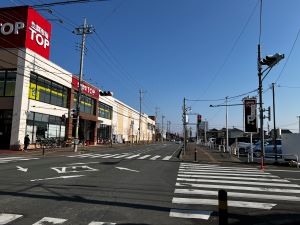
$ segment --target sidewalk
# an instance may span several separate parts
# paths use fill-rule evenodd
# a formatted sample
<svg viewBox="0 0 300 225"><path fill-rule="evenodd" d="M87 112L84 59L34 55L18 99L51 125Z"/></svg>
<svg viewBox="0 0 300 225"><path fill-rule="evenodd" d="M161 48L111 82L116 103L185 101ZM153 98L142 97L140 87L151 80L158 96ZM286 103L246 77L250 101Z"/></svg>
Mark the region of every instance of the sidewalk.
<svg viewBox="0 0 300 225"><path fill-rule="evenodd" d="M78 151L75 153L73 147L59 148L55 148L45 149L45 155L52 155L64 153L69 153L79 154L98 150L107 149L112 149L129 146L130 145L122 144L115 144L111 147L110 145L105 145L85 146L80 146L78 147ZM43 149L30 149L26 151L16 150L0 150L0 157L17 155L18 156L30 156L43 155Z"/></svg>
<svg viewBox="0 0 300 225"><path fill-rule="evenodd" d="M195 149L197 150L196 159L197 162L202 163L227 163L238 162L236 163L242 162L242 161L235 157L230 155L228 152L222 152L215 150L208 148L210 147L194 144L196 143L191 143L187 145L187 148L185 154L182 150L180 157L183 161L190 162L195 162Z"/></svg>

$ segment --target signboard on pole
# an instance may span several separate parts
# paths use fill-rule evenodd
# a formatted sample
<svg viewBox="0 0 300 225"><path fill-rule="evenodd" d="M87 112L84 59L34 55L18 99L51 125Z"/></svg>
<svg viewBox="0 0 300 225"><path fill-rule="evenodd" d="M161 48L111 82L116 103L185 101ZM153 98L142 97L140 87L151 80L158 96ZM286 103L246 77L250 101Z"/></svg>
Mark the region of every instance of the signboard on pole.
<svg viewBox="0 0 300 225"><path fill-rule="evenodd" d="M253 133L257 133L258 132L257 127L257 109L256 104L257 106L256 99L257 98L253 98L249 99L244 99L244 118L245 128L245 132Z"/></svg>

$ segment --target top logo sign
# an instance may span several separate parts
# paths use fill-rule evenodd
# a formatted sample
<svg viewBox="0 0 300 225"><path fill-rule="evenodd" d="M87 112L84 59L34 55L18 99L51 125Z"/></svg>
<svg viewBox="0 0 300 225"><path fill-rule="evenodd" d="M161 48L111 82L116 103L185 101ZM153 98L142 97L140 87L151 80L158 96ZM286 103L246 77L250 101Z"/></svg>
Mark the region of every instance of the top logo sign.
<svg viewBox="0 0 300 225"><path fill-rule="evenodd" d="M0 47L9 48L28 48L49 60L50 50L51 28L51 24L36 11L32 8L27 6L21 6L23 7L4 8L0 9Z"/></svg>

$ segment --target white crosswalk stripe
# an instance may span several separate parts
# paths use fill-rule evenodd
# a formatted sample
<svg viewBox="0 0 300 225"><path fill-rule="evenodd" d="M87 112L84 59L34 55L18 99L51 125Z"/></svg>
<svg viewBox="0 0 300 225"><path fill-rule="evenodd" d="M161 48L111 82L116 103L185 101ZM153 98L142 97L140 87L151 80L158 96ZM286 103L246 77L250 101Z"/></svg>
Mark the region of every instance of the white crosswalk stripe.
<svg viewBox="0 0 300 225"><path fill-rule="evenodd" d="M15 214L11 214L1 213L0 216L0 225L4 225L9 223L19 218L23 217L23 215Z"/></svg>
<svg viewBox="0 0 300 225"><path fill-rule="evenodd" d="M55 218L49 217L45 217L33 224L34 225L41 225L49 223L56 224L63 224L66 220L67 222L67 219Z"/></svg>
<svg viewBox="0 0 300 225"><path fill-rule="evenodd" d="M4 213L0 213L0 225L4 225L9 224L14 221L20 219L18 220L22 220L25 217L22 215L18 214ZM43 218L37 221L33 222L33 224L31 225L37 225L54 224L65 224L66 221L68 221L68 219L61 218L47 217L43 217ZM96 221L92 221L87 224L88 225L117 225L117 223L111 222L104 222ZM80 224L82 224L81 222Z"/></svg>
<svg viewBox="0 0 300 225"><path fill-rule="evenodd" d="M223 166L207 164L181 163L178 172L176 186L172 203L176 206L170 212L169 217L194 218L208 220L213 212L205 211L199 212L199 215L192 210L193 205L202 206L201 209L206 207L211 210L211 206L218 206L218 190L223 189L227 191L228 199L228 206L234 208L244 208L266 210L270 210L284 201L288 201L295 204L300 202L300 185L294 184L290 181L260 170L253 168ZM186 208L192 209L187 210Z"/></svg>
<svg viewBox="0 0 300 225"><path fill-rule="evenodd" d="M25 161L38 159L40 158L26 157L2 157L4 158L0 158L0 164L1 164L12 162Z"/></svg>
<svg viewBox="0 0 300 225"><path fill-rule="evenodd" d="M112 159L110 158L117 159L123 159L121 158L128 159L141 160L145 159L150 160L160 160L167 161L171 159L173 157L171 156L152 155L141 155L141 153L135 154L126 153L112 154L98 154L91 153L87 154L82 154L78 155L68 156L66 157L79 158L95 158Z"/></svg>

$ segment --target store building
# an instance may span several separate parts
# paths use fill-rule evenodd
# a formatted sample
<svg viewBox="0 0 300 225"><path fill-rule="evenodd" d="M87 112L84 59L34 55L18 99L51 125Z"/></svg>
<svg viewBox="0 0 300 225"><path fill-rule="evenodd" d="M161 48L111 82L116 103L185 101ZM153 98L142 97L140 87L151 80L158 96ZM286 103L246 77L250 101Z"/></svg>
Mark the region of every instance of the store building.
<svg viewBox="0 0 300 225"><path fill-rule="evenodd" d="M73 140L75 133L75 122L74 109L76 108L79 83L76 76L53 63L49 59L51 43L51 24L31 7L23 6L19 7L5 8L0 9L0 22L1 26L0 33L0 149L22 149L25 135L29 135L31 142L31 148L38 148L40 139L66 140ZM129 140L138 140L139 113L111 96L100 96L98 88L88 83L83 81L81 89L79 138L82 143L89 145L101 144L105 140L112 140L117 143L129 142ZM152 129L156 123L143 113L141 123L141 131L140 140L151 141L153 136Z"/></svg>

